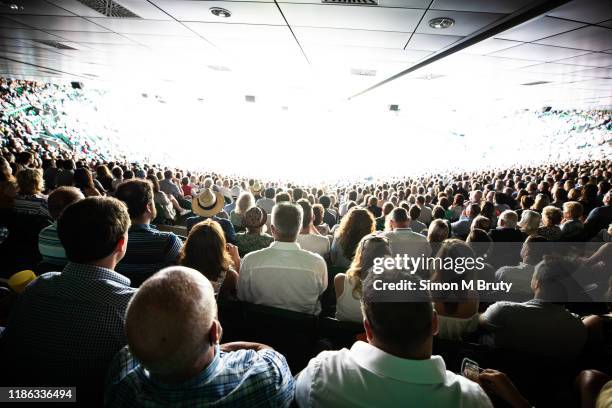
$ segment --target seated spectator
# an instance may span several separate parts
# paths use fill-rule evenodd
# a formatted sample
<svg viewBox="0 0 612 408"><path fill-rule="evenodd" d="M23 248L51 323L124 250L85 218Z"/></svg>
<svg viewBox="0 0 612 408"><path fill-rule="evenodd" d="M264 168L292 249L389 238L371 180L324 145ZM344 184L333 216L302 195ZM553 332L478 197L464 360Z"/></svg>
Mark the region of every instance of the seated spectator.
<svg viewBox="0 0 612 408"><path fill-rule="evenodd" d="M18 188L18 193L14 201L13 211L17 213L28 215L36 215L51 218L48 208L48 203L47 196L43 195L44 185L41 172L36 169L25 168L17 173L16 179Z"/></svg>
<svg viewBox="0 0 612 408"><path fill-rule="evenodd" d="M190 198L192 195L192 186L190 185L190 181L188 177L183 177L181 180L181 187L183 194L184 198Z"/></svg>
<svg viewBox="0 0 612 408"><path fill-rule="evenodd" d="M145 280L164 267L176 264L182 244L181 240L172 232L159 231L150 222L157 217L154 201L152 184L147 180L134 179L125 181L117 186L115 196L127 205L131 220L131 226L129 230L129 241L125 256L115 270L129 278L133 287L138 287Z"/></svg>
<svg viewBox="0 0 612 408"><path fill-rule="evenodd" d="M111 171L113 176L112 187L112 191L116 190L117 185L123 182L123 169L118 166L114 166Z"/></svg>
<svg viewBox="0 0 612 408"><path fill-rule="evenodd" d="M450 210L452 211L452 215L451 220L458 220L461 216L463 212L465 209L464 205L465 197L461 194L458 193L453 196L453 202L451 207L450 205Z"/></svg>
<svg viewBox="0 0 612 408"><path fill-rule="evenodd" d="M171 406L264 406L289 407L293 399L294 381L284 357L264 344L240 342L220 344L222 329L217 317L217 308L211 284L200 274L191 269L183 267L171 267L161 271L145 282L131 301L126 314L125 329L129 345L116 354L109 372L104 403L106 407Z"/></svg>
<svg viewBox="0 0 612 408"><path fill-rule="evenodd" d="M301 249L296 240L302 224L303 212L301 206L287 203L276 204L272 213L272 231L275 241L267 248L247 254L242 261L238 289L238 296L241 301L317 315L321 311L320 297L327 287L328 280L326 263L320 255Z"/></svg>
<svg viewBox="0 0 612 408"><path fill-rule="evenodd" d="M432 293L434 308L438 315L438 336L443 339L456 340L461 340L464 335L475 332L478 328L479 315L478 313L479 303L478 292L461 289L461 282L476 279L476 275L479 271L467 268L463 271L458 271L454 268L446 265L454 265L456 262L448 263L446 259L475 259L476 255L469 245L457 239L449 239L443 243L436 257L444 259L444 262L433 269L431 275L431 281L438 283L458 283L460 289L456 291L437 291Z"/></svg>
<svg viewBox="0 0 612 408"><path fill-rule="evenodd" d="M563 219L560 226L561 230L561 239L565 241L581 241L583 237L584 226L581 220L583 213L583 208L580 202L573 201L564 203L562 209Z"/></svg>
<svg viewBox="0 0 612 408"><path fill-rule="evenodd" d="M334 279L334 283L336 298L336 319L343 321L363 322L363 317L361 311L362 283L374 264L375 259L392 255L388 240L380 235L372 234L365 236L360 242L357 248L355 256L349 269L346 274L342 273L337 274Z"/></svg>
<svg viewBox="0 0 612 408"><path fill-rule="evenodd" d="M470 231L473 231L475 229L479 229L485 231L489 231L491 228L491 219L481 214L474 218L470 227Z"/></svg>
<svg viewBox="0 0 612 408"><path fill-rule="evenodd" d="M68 160L64 160L62 164L62 168L58 172L56 180L56 187L65 186L72 186L74 183L74 174L76 167L74 160L70 159Z"/></svg>
<svg viewBox="0 0 612 408"><path fill-rule="evenodd" d="M314 214L310 202L306 199L300 199L296 203L301 206L303 211L302 227L296 241L302 249L318 254L324 258L328 258L330 251L330 240L325 236L320 235L314 226L313 221Z"/></svg>
<svg viewBox="0 0 612 408"><path fill-rule="evenodd" d="M522 261L516 266L503 266L497 270L495 274L496 280L512 283L512 298L517 301L524 301L529 300L532 296L531 283L536 265L542 261L543 257L550 248L548 242L544 237L536 235L531 235L524 241L520 254Z"/></svg>
<svg viewBox="0 0 612 408"><path fill-rule="evenodd" d="M325 210L321 204L315 204L312 206L313 210L313 224L319 234L324 235L322 236L327 236L331 234L330 227L325 223L323 219Z"/></svg>
<svg viewBox="0 0 612 408"><path fill-rule="evenodd" d="M492 241L487 232L481 229L475 228L470 233L466 239L466 242L474 252L475 256L483 258L483 268L478 270L476 274L478 278L487 282L495 282L495 267L489 263L491 261L493 249L494 246Z"/></svg>
<svg viewBox="0 0 612 408"><path fill-rule="evenodd" d="M375 232L375 220L371 212L362 208L351 208L342 219L334 236L331 247L331 261L334 266L348 268L352 261L359 241L365 236Z"/></svg>
<svg viewBox="0 0 612 408"><path fill-rule="evenodd" d="M180 203L184 199L182 191L179 187L174 181L174 173L170 170L166 170L164 173L164 179L159 182L160 190L169 195L171 195Z"/></svg>
<svg viewBox="0 0 612 408"><path fill-rule="evenodd" d="M85 168L77 168L74 173L74 187L79 188L85 197L98 196L102 195L101 191L98 189L94 183L94 180L89 170Z"/></svg>
<svg viewBox="0 0 612 408"><path fill-rule="evenodd" d="M376 230L379 231L384 231L386 222L386 218L391 211L392 211L395 206L392 202L386 202L383 206L382 211L382 215L375 220L376 224Z"/></svg>
<svg viewBox="0 0 612 408"><path fill-rule="evenodd" d="M590 238L596 235L600 230L605 229L612 223L612 191L608 191L604 196L603 201L604 205L593 209L588 215L585 221L584 227L586 238Z"/></svg>
<svg viewBox="0 0 612 408"><path fill-rule="evenodd" d="M235 231L244 231L243 221L243 217L247 210L255 206L255 200L253 195L249 192L242 192L236 201L236 205L234 209L230 214L230 220L233 225Z"/></svg>
<svg viewBox="0 0 612 408"><path fill-rule="evenodd" d="M64 248L62 245L57 232L57 222L63 210L69 205L85 198L80 190L74 187L63 186L54 190L48 197L48 205L50 214L54 221L53 224L40 231L38 245L39 251L45 263L57 267L63 268L68 262Z"/></svg>
<svg viewBox="0 0 612 408"><path fill-rule="evenodd" d="M367 210L369 210L375 218L380 217L382 214L382 210L378 205L378 201L377 197L373 196L371 197L370 197L367 203Z"/></svg>
<svg viewBox="0 0 612 408"><path fill-rule="evenodd" d="M425 205L425 196L419 194L416 198L416 205L420 208L420 212L417 220L426 225L425 230L427 227L430 223L432 219L432 209ZM419 230L414 230L420 233L423 229Z"/></svg>
<svg viewBox="0 0 612 408"><path fill-rule="evenodd" d="M31 386L36 383L48 385L52 382L77 385L92 380L98 383L105 376L111 359L126 343L123 327L125 311L134 291L129 285L129 279L115 272L114 268L123 257L127 248L130 220L126 205L113 198L92 197L78 201L66 207L58 219L58 234L69 262L61 273L53 272L44 274L28 285L14 306L6 329L3 335L4 347L10 353L3 357L3 370L10 369L12 377L22 372Z"/></svg>
<svg viewBox="0 0 612 408"><path fill-rule="evenodd" d="M203 274L212 284L215 295L220 301L224 300L235 299L237 294L238 273L240 269L240 260L237 247L226 242L220 225L215 221L208 219L195 225L190 232L179 256L179 264L196 270Z"/></svg>
<svg viewBox="0 0 612 408"><path fill-rule="evenodd" d="M338 219L338 215L335 210L331 208L331 200L329 196L323 195L319 198L319 203L323 206L325 210L323 218L324 223L326 223L332 229L337 223Z"/></svg>
<svg viewBox="0 0 612 408"><path fill-rule="evenodd" d="M521 219L517 225L522 233L528 236L537 234L541 221L541 215L535 211L529 210L524 210L521 215Z"/></svg>
<svg viewBox="0 0 612 408"><path fill-rule="evenodd" d="M522 213L525 211L530 210L530 208L534 205L535 201L533 197L529 195L525 194L527 195L523 195L520 199L520 209L516 210L517 216L522 218Z"/></svg>
<svg viewBox="0 0 612 408"><path fill-rule="evenodd" d="M393 256L400 255L406 255L413 257L429 256L431 253L431 248L425 236L414 231L409 227L411 220L408 216L408 214L404 208L398 207L393 210L389 216L389 226L391 230L383 233L382 236L388 239ZM411 209L415 207L414 204Z"/></svg>
<svg viewBox="0 0 612 408"><path fill-rule="evenodd" d="M247 231L236 234L236 244L238 248L240 256L242 257L251 252L266 248L274 241L273 237L265 232L264 233L264 228L267 222L267 215L265 211L258 207L251 207L244 215L243 223Z"/></svg>
<svg viewBox="0 0 612 408"><path fill-rule="evenodd" d="M196 215L186 219L186 226L188 233L194 225L209 218L219 223L224 232L226 241L235 245L236 239L236 234L231 221L218 217L219 213L223 210L224 204L224 199L222 194L218 192L214 192L209 188L204 188L197 196L192 199L192 212Z"/></svg>
<svg viewBox="0 0 612 408"><path fill-rule="evenodd" d="M522 351L528 353L568 359L576 357L581 351L587 339L587 330L579 316L574 315L565 309L563 302L568 300L567 284L572 278L574 265L561 259L545 257L543 261L536 265L531 282L531 288L534 294L533 299L523 303L507 302L497 302L490 306L481 316L480 320L481 324L490 334L484 341L494 346Z"/></svg>
<svg viewBox="0 0 612 408"><path fill-rule="evenodd" d="M465 210L466 215L462 215L459 220L451 224L451 231L453 236L464 239L469 233L470 228L474 218L476 218L480 213L481 209L479 204L469 203Z"/></svg>
<svg viewBox="0 0 612 408"><path fill-rule="evenodd" d="M18 192L18 187L15 179L12 174L12 169L8 162L4 157L0 156L0 209L7 209L13 207L15 198Z"/></svg>
<svg viewBox="0 0 612 408"><path fill-rule="evenodd" d="M96 167L96 178L101 185L104 191L110 193L114 191L113 182L113 177L109 169L106 165L100 165Z"/></svg>
<svg viewBox="0 0 612 408"><path fill-rule="evenodd" d="M412 229L415 232L421 234L427 230L427 225L419 220L421 212L421 208L418 205L414 204L409 207L409 214L410 222L408 228Z"/></svg>
<svg viewBox="0 0 612 408"><path fill-rule="evenodd" d="M160 190L159 181L155 175L150 175L145 178L150 181L152 185L153 189L154 203L159 210L157 215L157 219L163 223L172 222L176 219L176 212L175 207L171 201L171 197L167 196L164 192Z"/></svg>
<svg viewBox="0 0 612 408"><path fill-rule="evenodd" d="M236 202L242 191L241 187L238 185L234 185L230 190L231 201L230 203L225 205L224 210L226 213L231 214L234 209L235 209L236 203Z"/></svg>
<svg viewBox="0 0 612 408"><path fill-rule="evenodd" d="M542 211L542 226L537 230L537 234L543 236L549 241L559 241L561 237L561 230L559 226L561 222L562 218L562 212L557 208L553 206L546 206Z"/></svg>
<svg viewBox="0 0 612 408"><path fill-rule="evenodd" d="M274 200L276 192L275 192L274 188L266 188L264 192L264 197L263 197L256 201L256 206L264 210L267 215L271 214L275 202Z"/></svg>
<svg viewBox="0 0 612 408"><path fill-rule="evenodd" d="M408 302L393 302L381 301L381 292L374 289L374 282L380 280L384 282L397 282L401 279L417 282L415 277L407 273L389 269L380 275L369 274L363 284L362 304L367 342L357 341L350 350L324 351L310 361L308 365L298 376L296 382L296 402L299 407L335 407L340 406L363 407L379 406L383 401L385 406L403 406L407 404L417 407L492 407L490 400L478 384L446 370L444 360L439 356L432 356L433 336L438 332L438 318L432 307L431 300L424 292L409 292L413 298Z"/></svg>
<svg viewBox="0 0 612 408"><path fill-rule="evenodd" d="M427 239L431 248L431 253L435 255L438 251L443 241L450 237L450 233L449 222L443 219L434 219L428 228Z"/></svg>
<svg viewBox="0 0 612 408"><path fill-rule="evenodd" d="M519 246L515 243L524 242L526 235L517 228L518 224L518 217L515 211L507 210L499 215L497 228L488 232L491 239L495 244L489 261L496 267L500 267L506 265L515 265L520 261Z"/></svg>

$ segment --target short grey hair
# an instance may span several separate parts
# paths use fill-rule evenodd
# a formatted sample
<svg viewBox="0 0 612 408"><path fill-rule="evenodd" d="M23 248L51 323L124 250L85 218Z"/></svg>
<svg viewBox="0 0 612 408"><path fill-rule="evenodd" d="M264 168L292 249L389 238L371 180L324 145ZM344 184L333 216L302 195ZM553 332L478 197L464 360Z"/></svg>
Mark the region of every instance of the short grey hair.
<svg viewBox="0 0 612 408"><path fill-rule="evenodd" d="M517 225L518 221L518 216L516 212L511 210L506 210L501 213L498 223L500 227L501 225L501 221L503 221L504 225L504 227L509 228L515 229Z"/></svg>
<svg viewBox="0 0 612 408"><path fill-rule="evenodd" d="M146 369L155 374L170 376L183 374L206 352L211 345L207 340L213 323L217 316L217 308L212 286L208 279L194 269L178 266L173 266L161 270L143 283L130 301L126 312L125 327L130 352L137 358Z"/></svg>
<svg viewBox="0 0 612 408"><path fill-rule="evenodd" d="M272 212L272 218L271 222L276 232L280 238L291 241L295 241L302 226L303 214L303 210L301 206L282 201L274 206Z"/></svg>

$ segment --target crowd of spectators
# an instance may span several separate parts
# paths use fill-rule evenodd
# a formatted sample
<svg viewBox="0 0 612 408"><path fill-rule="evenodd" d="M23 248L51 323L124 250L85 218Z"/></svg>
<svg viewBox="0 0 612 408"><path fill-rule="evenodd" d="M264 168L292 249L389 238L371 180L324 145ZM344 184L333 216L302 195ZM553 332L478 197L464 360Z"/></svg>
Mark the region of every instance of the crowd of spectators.
<svg viewBox="0 0 612 408"><path fill-rule="evenodd" d="M436 341L471 343L573 364L580 356L594 356L598 362L579 368L609 370L609 284L612 268L612 161L563 162L494 170L431 174L332 186L318 186L225 176L131 161L105 154L73 137L72 148L54 146L37 136L24 112L3 119L0 165L0 270L4 277L28 268L39 274L11 303L9 318L0 322L3 366L45 383L45 371L62 372L63 378L99 384L106 406L185 406L214 404L222 406L397 406L409 401L416 406L489 406L500 401L515 407L532 406L508 376L492 367L466 377L447 370L444 355L432 355ZM222 343L221 311L231 303L260 305L303 315L326 316L362 326L363 335L348 348L308 354L312 359L299 373L292 370L284 356L267 345L243 341ZM382 302L377 297L374 280L450 283L460 278L513 283L511 297L491 299L477 290L467 290L453 298L442 292L422 293L406 301ZM414 274L391 267L378 276L371 272L376 259L401 256L461 259L483 256L488 260L483 271L462 273L448 267L421 267ZM2 80L3 109L40 103L46 97L60 99L54 86ZM578 378L577 399L585 400L596 378L600 384L590 397L611 404L605 372L587 371ZM32 242L15 241L28 233L35 238L30 258L18 258L6 248L25 247ZM543 405L558 405L560 395L527 394ZM566 282L581 282L571 292Z"/></svg>

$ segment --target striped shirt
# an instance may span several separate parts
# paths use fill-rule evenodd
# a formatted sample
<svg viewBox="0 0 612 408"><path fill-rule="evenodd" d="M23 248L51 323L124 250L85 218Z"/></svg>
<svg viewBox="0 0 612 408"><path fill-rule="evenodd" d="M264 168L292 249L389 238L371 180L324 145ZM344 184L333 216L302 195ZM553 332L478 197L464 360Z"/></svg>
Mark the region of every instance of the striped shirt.
<svg viewBox="0 0 612 408"><path fill-rule="evenodd" d="M15 357L15 362L7 362L7 367L14 365L34 376L49 372L55 375L61 374L68 377L73 381L92 376L103 376L114 356L126 343L123 326L127 305L135 290L129 287L129 280L109 269L84 264L68 263L62 272L52 272L41 275L26 287L25 291L19 296L11 312L7 327L3 334L6 350L10 350L6 357Z"/></svg>
<svg viewBox="0 0 612 408"><path fill-rule="evenodd" d="M138 287L149 277L164 267L175 264L182 246L181 240L173 232L165 232L157 230L154 226L147 224L133 224L130 228L128 234L128 242L126 254L120 263L116 266L116 271L124 275L130 279L133 287Z"/></svg>
<svg viewBox="0 0 612 408"><path fill-rule="evenodd" d="M47 197L43 195L27 195L29 196L18 195L15 199L13 209L16 213L30 215L38 215L45 216L51 218L48 208L48 204Z"/></svg>
<svg viewBox="0 0 612 408"><path fill-rule="evenodd" d="M130 353L127 347L121 350L114 359L110 369L106 388L104 405L108 407L142 407L151 408L175 406L186 407L202 407L206 406L225 407L289 407L293 399L295 384L284 356L271 349L222 352L217 345L213 361L196 377L181 383L173 384L162 383L154 379L150 375Z"/></svg>
<svg viewBox="0 0 612 408"><path fill-rule="evenodd" d="M57 227L57 222L56 222L40 231L38 245L39 251L43 258L43 262L53 265L63 267L68 263L63 246L58 236Z"/></svg>

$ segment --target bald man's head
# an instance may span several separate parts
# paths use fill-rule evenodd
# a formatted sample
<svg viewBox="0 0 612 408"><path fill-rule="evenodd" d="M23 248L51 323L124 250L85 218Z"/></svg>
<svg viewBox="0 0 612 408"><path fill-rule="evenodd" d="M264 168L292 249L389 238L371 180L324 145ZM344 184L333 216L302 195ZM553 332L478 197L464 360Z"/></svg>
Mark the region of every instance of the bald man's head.
<svg viewBox="0 0 612 408"><path fill-rule="evenodd" d="M218 334L211 334L211 329L217 330L219 324L215 322L217 311L213 288L208 280L200 273L190 268L174 266L162 270L143 283L128 305L125 327L130 351L139 360L143 366L153 374L169 377L179 377L189 372L209 351L214 342L218 341Z"/></svg>

